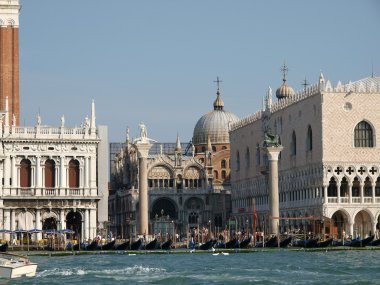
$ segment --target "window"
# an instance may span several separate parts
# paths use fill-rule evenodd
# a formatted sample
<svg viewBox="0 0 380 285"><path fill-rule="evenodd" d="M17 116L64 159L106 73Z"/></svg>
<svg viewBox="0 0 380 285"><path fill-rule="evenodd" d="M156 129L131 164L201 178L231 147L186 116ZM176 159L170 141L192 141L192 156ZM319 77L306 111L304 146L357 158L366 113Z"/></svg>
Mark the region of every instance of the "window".
<svg viewBox="0 0 380 285"><path fill-rule="evenodd" d="M363 121L362 121L356 125L354 132L354 146L357 147L373 147L373 132L371 127L367 122Z"/></svg>
<svg viewBox="0 0 380 285"><path fill-rule="evenodd" d="M31 187L31 164L30 160L26 159L23 159L20 164L20 187Z"/></svg>
<svg viewBox="0 0 380 285"><path fill-rule="evenodd" d="M239 151L237 151L236 158L236 168L238 172L240 169L240 156Z"/></svg>
<svg viewBox="0 0 380 285"><path fill-rule="evenodd" d="M222 170L221 175L222 179L226 179L226 171L224 170Z"/></svg>
<svg viewBox="0 0 380 285"><path fill-rule="evenodd" d="M218 171L214 170L214 179L219 179L218 175Z"/></svg>
<svg viewBox="0 0 380 285"><path fill-rule="evenodd" d="M247 146L245 157L246 164L246 168L249 168L250 166L250 152L248 147Z"/></svg>
<svg viewBox="0 0 380 285"><path fill-rule="evenodd" d="M69 188L79 188L79 164L78 160L71 159L69 163Z"/></svg>
<svg viewBox="0 0 380 285"><path fill-rule="evenodd" d="M55 161L50 159L45 162L45 187L48 188L54 188L55 186Z"/></svg>
<svg viewBox="0 0 380 285"><path fill-rule="evenodd" d="M312 130L310 124L308 127L307 133L306 148L307 151L312 151L313 146L312 141Z"/></svg>
<svg viewBox="0 0 380 285"><path fill-rule="evenodd" d="M296 146L296 136L295 131L293 131L291 141L291 155L296 155L297 151Z"/></svg>
<svg viewBox="0 0 380 285"><path fill-rule="evenodd" d="M221 163L221 168L226 168L226 160L222 160Z"/></svg>
<svg viewBox="0 0 380 285"><path fill-rule="evenodd" d="M256 149L256 165L259 166L260 166L260 146L261 145L257 144Z"/></svg>

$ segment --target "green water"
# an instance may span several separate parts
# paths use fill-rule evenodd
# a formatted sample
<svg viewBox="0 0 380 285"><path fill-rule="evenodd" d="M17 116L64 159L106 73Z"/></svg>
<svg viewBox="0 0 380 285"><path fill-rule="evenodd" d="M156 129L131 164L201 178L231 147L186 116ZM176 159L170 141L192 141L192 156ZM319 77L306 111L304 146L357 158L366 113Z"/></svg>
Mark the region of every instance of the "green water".
<svg viewBox="0 0 380 285"><path fill-rule="evenodd" d="M31 261L39 263L37 277L8 280L0 280L0 284L89 284L93 285L98 284L380 284L380 251L361 250L357 251L343 251L313 252L280 250L268 252L235 253L214 255L210 253L198 254L187 253L181 254L139 254L135 255L119 254L100 255L96 254L74 256L46 257L37 256L31 257Z"/></svg>

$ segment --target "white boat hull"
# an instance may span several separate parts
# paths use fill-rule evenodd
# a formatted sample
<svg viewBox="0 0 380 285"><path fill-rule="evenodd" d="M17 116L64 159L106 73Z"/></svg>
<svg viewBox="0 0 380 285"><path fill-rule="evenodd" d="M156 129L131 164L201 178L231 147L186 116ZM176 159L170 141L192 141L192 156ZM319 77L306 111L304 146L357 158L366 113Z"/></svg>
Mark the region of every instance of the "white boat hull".
<svg viewBox="0 0 380 285"><path fill-rule="evenodd" d="M8 266L0 265L0 277L3 278L16 278L24 276L32 277L36 275L37 264L35 263L30 263L28 264L14 264L14 266Z"/></svg>

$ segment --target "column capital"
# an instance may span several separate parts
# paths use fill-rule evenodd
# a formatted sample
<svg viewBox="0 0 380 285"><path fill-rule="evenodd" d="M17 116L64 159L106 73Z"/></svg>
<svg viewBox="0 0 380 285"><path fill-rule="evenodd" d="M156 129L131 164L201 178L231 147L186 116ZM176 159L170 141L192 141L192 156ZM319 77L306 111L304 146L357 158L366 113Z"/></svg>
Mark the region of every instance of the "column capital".
<svg viewBox="0 0 380 285"><path fill-rule="evenodd" d="M138 153L138 157L141 158L147 158L149 153L149 151L152 145L148 142L137 142L136 145Z"/></svg>
<svg viewBox="0 0 380 285"><path fill-rule="evenodd" d="M283 149L285 147L281 146L272 146L270 147L262 147L262 148L268 155L268 160L276 160L277 162L280 153Z"/></svg>

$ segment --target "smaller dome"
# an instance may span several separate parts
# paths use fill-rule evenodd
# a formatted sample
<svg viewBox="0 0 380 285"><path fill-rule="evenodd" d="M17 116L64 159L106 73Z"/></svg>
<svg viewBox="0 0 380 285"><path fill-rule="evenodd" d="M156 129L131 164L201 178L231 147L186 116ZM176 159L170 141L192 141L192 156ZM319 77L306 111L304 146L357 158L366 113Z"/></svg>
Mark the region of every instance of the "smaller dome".
<svg viewBox="0 0 380 285"><path fill-rule="evenodd" d="M283 84L276 90L276 96L279 100L280 99L286 98L291 96L295 93L292 87L287 84L285 80L284 80Z"/></svg>

